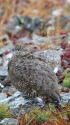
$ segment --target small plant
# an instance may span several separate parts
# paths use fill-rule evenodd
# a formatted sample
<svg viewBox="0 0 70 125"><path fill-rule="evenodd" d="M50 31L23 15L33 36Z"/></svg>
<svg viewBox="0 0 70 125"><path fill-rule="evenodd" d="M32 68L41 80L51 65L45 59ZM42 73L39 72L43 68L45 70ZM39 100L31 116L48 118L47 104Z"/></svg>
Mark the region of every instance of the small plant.
<svg viewBox="0 0 70 125"><path fill-rule="evenodd" d="M51 110L56 111L56 109L54 105L55 104L49 104L49 106L50 112Z"/></svg>
<svg viewBox="0 0 70 125"><path fill-rule="evenodd" d="M47 119L51 117L51 111L49 110L50 108L48 110L48 107L47 107L44 109L34 108L34 109L27 113L23 115L23 116L20 122L23 121L24 118L26 122L26 125L33 125L33 124L37 125L38 123L38 125L45 122L46 120L47 122ZM22 125L24 124L19 124ZM25 119L24 117L25 115ZM53 109L51 109L51 110L52 110Z"/></svg>
<svg viewBox="0 0 70 125"><path fill-rule="evenodd" d="M46 121L47 119L46 114L41 113L39 114L38 114L37 118L38 122L40 122L41 123Z"/></svg>
<svg viewBox="0 0 70 125"><path fill-rule="evenodd" d="M3 118L8 118L13 117L12 113L10 111L7 104L0 104L0 120L5 119Z"/></svg>
<svg viewBox="0 0 70 125"><path fill-rule="evenodd" d="M66 87L70 88L70 73L69 71L66 75L64 80L63 81L63 85Z"/></svg>
<svg viewBox="0 0 70 125"><path fill-rule="evenodd" d="M42 109L39 108L35 108L29 112L24 114L24 115L21 116L20 121L20 125L70 125L70 104L69 103L66 105L61 106L60 111L58 110L56 110L55 106L51 104L50 103L48 108L48 106Z"/></svg>

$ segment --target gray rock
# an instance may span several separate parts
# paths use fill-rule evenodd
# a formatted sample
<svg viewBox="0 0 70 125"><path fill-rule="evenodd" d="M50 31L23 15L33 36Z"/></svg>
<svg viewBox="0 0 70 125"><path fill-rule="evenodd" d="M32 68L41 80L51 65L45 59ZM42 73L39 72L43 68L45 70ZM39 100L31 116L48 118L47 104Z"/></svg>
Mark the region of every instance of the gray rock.
<svg viewBox="0 0 70 125"><path fill-rule="evenodd" d="M12 85L10 84L12 83L8 83L8 85L2 89L2 92L7 93L10 95L12 95L17 91L15 87ZM11 86L10 87L10 85L11 85Z"/></svg>
<svg viewBox="0 0 70 125"><path fill-rule="evenodd" d="M38 98L33 99L35 98L25 98L27 97L20 92L18 91L11 96L7 98L2 98L4 99L0 100L0 104L4 104L2 103L7 104L8 104L9 107L11 112L16 116L18 116L18 113L21 117L21 115L29 111L34 107L43 107L44 106L44 102L43 102L42 98L36 97ZM66 94L61 94L62 99L60 103L63 104L61 103L67 104L70 98L70 93L64 93Z"/></svg>
<svg viewBox="0 0 70 125"><path fill-rule="evenodd" d="M7 97L6 93L0 93L0 101L6 99Z"/></svg>
<svg viewBox="0 0 70 125"><path fill-rule="evenodd" d="M37 18L35 18L27 16L23 16L17 15L16 17L18 18L19 22L19 24L23 25L23 28L28 31L31 32L31 33L37 31L35 30L40 30L41 28L41 24L43 23L43 19L39 17Z"/></svg>
<svg viewBox="0 0 70 125"><path fill-rule="evenodd" d="M8 74L7 69L5 67L1 66L0 69L0 82L4 80Z"/></svg>
<svg viewBox="0 0 70 125"><path fill-rule="evenodd" d="M0 104L5 103L9 103L13 101L22 95L21 94L18 90L16 93L15 93L11 96L5 99L0 101ZM23 100L24 100L24 99L23 98ZM20 102L19 101L19 103L20 103ZM18 105L18 104L17 103L17 105Z"/></svg>
<svg viewBox="0 0 70 125"><path fill-rule="evenodd" d="M19 25L19 21L17 17L18 16L14 16L9 22L6 26L6 29L5 29L8 34L16 35L21 29L21 27Z"/></svg>
<svg viewBox="0 0 70 125"><path fill-rule="evenodd" d="M14 107L14 109L19 107L20 105L24 105L26 101L25 100L23 97L19 97L9 103L10 106Z"/></svg>
<svg viewBox="0 0 70 125"><path fill-rule="evenodd" d="M61 27L65 27L67 24L68 20L70 20L70 16L64 16L60 18L60 24L63 26Z"/></svg>
<svg viewBox="0 0 70 125"><path fill-rule="evenodd" d="M12 118L6 118L0 122L1 125L8 125L6 124L11 125L19 125L19 120Z"/></svg>
<svg viewBox="0 0 70 125"><path fill-rule="evenodd" d="M10 54L4 55L3 60L3 66L6 67L8 66L8 63L10 59L13 55L13 52L8 53Z"/></svg>
<svg viewBox="0 0 70 125"><path fill-rule="evenodd" d="M43 20L40 18L35 18L35 19L30 17L17 15L15 16L14 16L6 26L6 32L13 35L17 35L17 33L21 33L22 30L22 32L25 31L29 31L31 33L37 30L40 30L41 28L41 24Z"/></svg>
<svg viewBox="0 0 70 125"><path fill-rule="evenodd" d="M61 102L62 103L67 104L70 99L70 92L68 93L60 94L62 99Z"/></svg>
<svg viewBox="0 0 70 125"><path fill-rule="evenodd" d="M2 93L7 93L9 90L9 85L7 86L2 89Z"/></svg>
<svg viewBox="0 0 70 125"><path fill-rule="evenodd" d="M61 57L60 57L62 53L62 50L61 49L57 50L52 50L48 49L50 50L42 51L34 53L35 57L41 59L49 65L50 65L50 66L53 70L54 71L57 66L59 71L60 68L61 70Z"/></svg>
<svg viewBox="0 0 70 125"><path fill-rule="evenodd" d="M32 32L36 32L38 29L38 31L41 30L41 25L43 21L41 18L37 18L33 19L29 17L25 17L24 20L25 20L24 23L24 28L28 31L32 33Z"/></svg>
<svg viewBox="0 0 70 125"><path fill-rule="evenodd" d="M7 50L8 52L12 50L14 47L13 43L10 41L8 35L4 34L6 35L2 35L0 38L1 41L2 39L4 46L0 48L0 56L2 57Z"/></svg>
<svg viewBox="0 0 70 125"><path fill-rule="evenodd" d="M1 94L3 98L3 100L1 97L0 104L8 104L9 107L11 111L14 115L18 116L19 112L21 113L22 110L21 109L24 109L24 114L26 111L24 108L24 106L28 100L23 97L21 92L18 91L11 96L7 98L7 97L4 96L7 94ZM29 101L30 103L30 100ZM22 107L23 108L21 108L21 107Z"/></svg>
<svg viewBox="0 0 70 125"><path fill-rule="evenodd" d="M20 45L21 42L23 46L26 46L31 44L35 45L40 48L42 49L43 45L45 48L44 47L45 51L47 48L52 50L56 50L59 51L60 50L61 52L61 45L60 47L62 37L65 37L64 41L68 41L68 36L66 35L58 35L50 37L44 37L34 34L32 35L32 39L27 38L29 37L24 37L23 39L23 37L18 39L17 41Z"/></svg>
<svg viewBox="0 0 70 125"><path fill-rule="evenodd" d="M52 11L52 15L55 17L56 17L60 14L62 14L64 10L62 9L56 9Z"/></svg>
<svg viewBox="0 0 70 125"><path fill-rule="evenodd" d="M22 110L21 109L24 109L24 114L26 111L24 108L24 105L26 105L26 102L29 101L30 103L30 100L28 100L23 97L21 92L18 91L11 96L7 98L5 98L1 100L0 99L0 104L8 104L9 107L11 111L14 115L18 116L19 112L21 113ZM22 107L23 108L21 108L21 107Z"/></svg>
<svg viewBox="0 0 70 125"><path fill-rule="evenodd" d="M34 34L33 33L32 42L35 43L40 46L44 45L48 46L49 49L54 49L55 46L55 49L58 48L60 49L61 47L60 46L61 40L64 36L66 38L66 42L68 40L67 37L67 35L54 35L50 37L45 37Z"/></svg>

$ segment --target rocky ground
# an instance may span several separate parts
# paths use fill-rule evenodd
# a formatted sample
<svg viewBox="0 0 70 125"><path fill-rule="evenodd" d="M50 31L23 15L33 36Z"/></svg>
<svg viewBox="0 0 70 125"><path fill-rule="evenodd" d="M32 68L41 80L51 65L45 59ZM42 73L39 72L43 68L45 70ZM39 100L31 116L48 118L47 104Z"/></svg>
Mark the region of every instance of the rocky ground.
<svg viewBox="0 0 70 125"><path fill-rule="evenodd" d="M2 84L2 81L7 77L8 73L7 71L9 59L13 56L15 46L18 45L22 44L22 46L28 49L30 53L33 53L36 57L37 58L42 58L49 66L50 64L51 69L53 69L54 73L56 73L58 79L59 85L60 94L62 98L60 104L66 104L69 102L70 98L70 86L69 87L63 87L63 79L64 75L63 74L65 70L69 68L70 70L70 14L68 14L65 10L60 8L61 9L54 9L50 17L49 16L45 17L48 19L44 19L41 15L41 17L37 16L37 17L26 16L26 14L23 15L19 14L14 15L11 19L4 24L4 34L3 32L0 36L0 104L8 104L8 106L10 109L13 115L16 117L20 116L26 112L30 111L31 108L36 106L37 107L43 107L44 105L44 103L42 99L38 97L39 98L33 99L35 98L29 98L25 95L20 92L13 86L11 86L10 87L8 82L8 86L4 87ZM6 118L0 121L0 125L17 125L19 124L19 120L18 119L10 118ZM57 19L59 20L58 23L63 27L62 30L58 31L59 32L56 31L57 25ZM4 15L4 10L2 9L0 9L0 18L2 18L3 13ZM70 3L69 1L66 1L66 6L69 10ZM24 1L24 6L27 6L28 2L29 1L25 2ZM66 52L68 53L68 57L67 55L63 55ZM63 57L61 57L61 55L65 56ZM69 85L70 85L70 81L69 80ZM59 19L59 15L61 15L60 17ZM68 52L67 50L68 48Z"/></svg>

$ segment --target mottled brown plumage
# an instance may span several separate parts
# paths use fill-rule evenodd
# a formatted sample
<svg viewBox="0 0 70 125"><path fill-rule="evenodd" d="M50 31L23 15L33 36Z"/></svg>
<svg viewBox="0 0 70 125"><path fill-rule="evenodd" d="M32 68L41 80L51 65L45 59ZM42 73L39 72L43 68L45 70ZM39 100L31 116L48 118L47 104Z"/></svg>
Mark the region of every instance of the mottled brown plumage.
<svg viewBox="0 0 70 125"><path fill-rule="evenodd" d="M15 54L11 59L9 62L8 66L8 70L9 76L10 79L13 84L17 89L30 97L42 96L46 96L52 99L52 100L55 99L59 101L60 100L60 96L58 90L58 83L57 78L53 71L52 70L44 61L39 58L39 59L34 56L34 55L29 53L29 52L25 50L21 47L22 48L18 47L21 49L16 49L16 53Z"/></svg>

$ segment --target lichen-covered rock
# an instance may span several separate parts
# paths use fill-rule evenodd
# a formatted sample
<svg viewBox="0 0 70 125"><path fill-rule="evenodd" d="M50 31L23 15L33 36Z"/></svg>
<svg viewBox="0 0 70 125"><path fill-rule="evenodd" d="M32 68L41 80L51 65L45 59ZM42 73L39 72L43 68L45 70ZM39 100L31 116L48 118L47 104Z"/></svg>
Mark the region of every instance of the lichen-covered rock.
<svg viewBox="0 0 70 125"><path fill-rule="evenodd" d="M16 50L17 54L16 52L14 56L13 56L9 62L8 67L9 79L10 77L11 83L13 83L18 90L31 97L42 96L46 96L52 99L52 100L56 99L58 101L60 100L60 96L58 90L58 83L56 75L54 73L50 67L41 59L37 58L32 54L31 54L25 50L25 52L21 46L19 50L19 48L17 49ZM4 83L7 81L5 80L3 83Z"/></svg>

